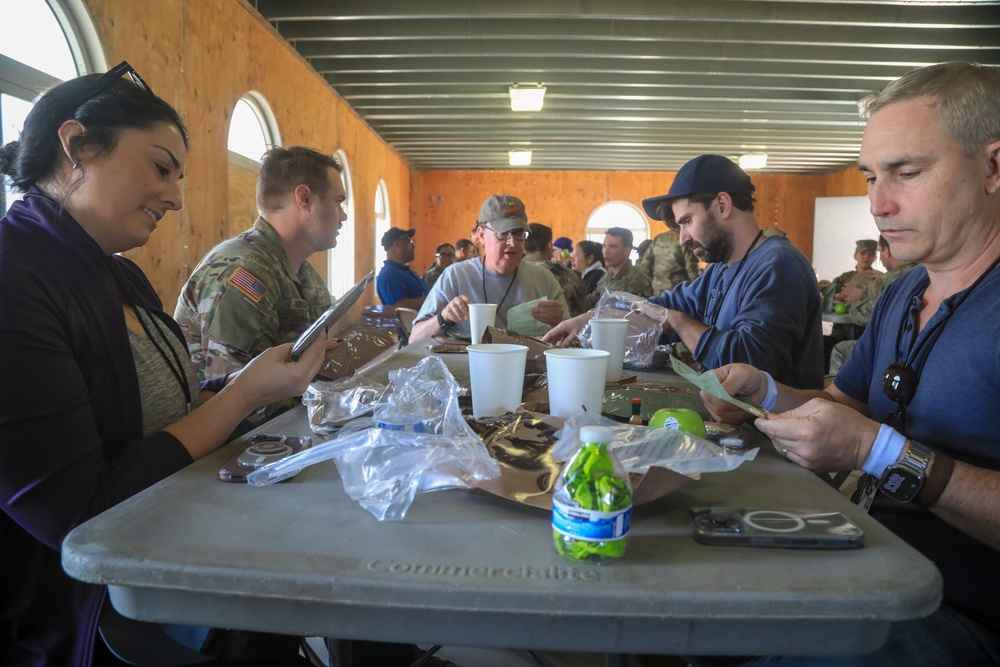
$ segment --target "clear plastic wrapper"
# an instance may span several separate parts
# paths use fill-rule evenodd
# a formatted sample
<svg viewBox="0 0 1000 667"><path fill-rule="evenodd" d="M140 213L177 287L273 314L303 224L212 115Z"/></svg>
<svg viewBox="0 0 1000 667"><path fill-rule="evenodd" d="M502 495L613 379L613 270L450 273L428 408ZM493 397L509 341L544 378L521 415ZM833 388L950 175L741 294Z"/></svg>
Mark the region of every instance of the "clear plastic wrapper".
<svg viewBox="0 0 1000 667"><path fill-rule="evenodd" d="M386 393L387 386L359 376L351 376L337 381L317 381L312 383L302 395L302 403L306 407L311 430L320 435L332 435L338 432L346 422L370 413Z"/></svg>
<svg viewBox="0 0 1000 667"><path fill-rule="evenodd" d="M585 426L607 426L612 430L613 440L609 447L629 473L645 473L652 467L666 468L682 475L729 471L735 469L745 461L754 460L759 448L746 449L729 448L684 432L625 424L594 414L581 413L568 418L561 432L558 443L551 453L555 460L566 461L581 447L580 429Z"/></svg>
<svg viewBox="0 0 1000 667"><path fill-rule="evenodd" d="M318 374L326 379L337 379L349 376L385 352L397 349L399 345L399 321L394 313L390 314L375 308L370 307L365 309L361 317L345 328L337 330L335 335L343 340L344 344L326 354L325 362Z"/></svg>
<svg viewBox="0 0 1000 667"><path fill-rule="evenodd" d="M626 339L624 362L625 367L643 370L653 368L653 362L657 349L657 345L667 318L667 310L651 304L648 309L656 315L652 317L632 308L632 304L644 299L626 292L611 291L603 293L593 311L592 318L616 318L628 320L629 324ZM591 329L589 321L577 336L584 348L591 347Z"/></svg>
<svg viewBox="0 0 1000 667"><path fill-rule="evenodd" d="M331 459L336 462L347 494L381 521L403 519L416 494L446 488L471 488L481 481L500 476L500 466L489 454L483 442L467 424L458 406L459 386L442 361L436 357L427 357L413 367L390 372L390 392L373 417L375 428L366 428L324 443L259 469L248 476L246 481L253 486L262 486L282 481L310 465ZM353 421L344 428L352 428Z"/></svg>

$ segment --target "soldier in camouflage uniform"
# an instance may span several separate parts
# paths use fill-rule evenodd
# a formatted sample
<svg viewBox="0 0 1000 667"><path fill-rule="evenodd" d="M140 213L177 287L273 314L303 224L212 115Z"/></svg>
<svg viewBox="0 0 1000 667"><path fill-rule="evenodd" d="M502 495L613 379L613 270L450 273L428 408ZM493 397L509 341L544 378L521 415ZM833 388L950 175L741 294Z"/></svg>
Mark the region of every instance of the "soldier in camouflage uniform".
<svg viewBox="0 0 1000 667"><path fill-rule="evenodd" d="M863 295L866 287L883 273L872 268L876 256L877 242L871 239L857 240L854 256L857 263L855 269L839 275L830 284L820 287L825 311L830 312L836 303L844 303L849 308ZM860 336L860 329L853 325L834 323L830 335L824 336L824 353L827 359L828 371L833 347L840 341L856 339Z"/></svg>
<svg viewBox="0 0 1000 667"><path fill-rule="evenodd" d="M550 227L537 223L528 224L529 234L525 241L525 253L524 260L543 266L549 270L560 284L569 307L570 315L575 316L584 312L588 309L586 288L581 277L574 271L562 263L552 260L553 252L552 240L553 234Z"/></svg>
<svg viewBox="0 0 1000 667"><path fill-rule="evenodd" d="M848 313L853 323L862 329L868 324L878 297L892 281L916 266L914 262L904 262L892 256L891 251L885 239L881 235L878 241L881 263L886 267L887 271L868 284L862 296L855 301L849 308ZM835 344L832 350L829 373L833 375L837 373L850 354L857 340L845 340Z"/></svg>
<svg viewBox="0 0 1000 667"><path fill-rule="evenodd" d="M263 158L257 186L257 204L260 215L251 229L214 247L201 261L179 295L175 316L184 333L192 360L198 367L200 379L222 376L240 369L266 348L295 340L332 303L329 291L320 275L306 260L309 255L332 248L346 216L342 204L346 197L340 176L341 165L335 158L303 147L271 149ZM296 399L287 399L254 416L257 421L294 405Z"/></svg>
<svg viewBox="0 0 1000 667"><path fill-rule="evenodd" d="M606 272L593 292L587 296L587 309L595 306L605 291L620 291L643 297L653 296L654 293L648 277L640 270L633 266L629 258L633 245L633 235L628 229L613 227L607 230L603 246L603 253L606 265Z"/></svg>
<svg viewBox="0 0 1000 667"><path fill-rule="evenodd" d="M701 273L697 259L690 250L680 244L678 232L668 230L656 236L639 260L637 267L649 278L654 294L659 294L666 290L672 289L676 284L694 279Z"/></svg>

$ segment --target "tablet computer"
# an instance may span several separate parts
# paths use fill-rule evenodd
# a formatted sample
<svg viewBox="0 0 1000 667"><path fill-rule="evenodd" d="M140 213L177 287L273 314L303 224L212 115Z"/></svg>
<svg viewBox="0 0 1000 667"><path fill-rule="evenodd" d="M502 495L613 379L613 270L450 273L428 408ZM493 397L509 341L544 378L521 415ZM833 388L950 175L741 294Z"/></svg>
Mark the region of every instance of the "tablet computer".
<svg viewBox="0 0 1000 667"><path fill-rule="evenodd" d="M319 335L328 329L349 311L352 306L356 303L365 289L374 280L375 272L373 269L363 278L338 299L304 332L300 335L293 345L291 356L292 360L297 360Z"/></svg>

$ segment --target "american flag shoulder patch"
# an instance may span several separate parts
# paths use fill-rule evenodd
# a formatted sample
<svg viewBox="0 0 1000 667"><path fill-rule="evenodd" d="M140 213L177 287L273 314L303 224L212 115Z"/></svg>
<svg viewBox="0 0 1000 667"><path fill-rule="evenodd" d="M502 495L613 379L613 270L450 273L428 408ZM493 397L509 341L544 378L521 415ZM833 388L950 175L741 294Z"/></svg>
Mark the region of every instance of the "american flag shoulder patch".
<svg viewBox="0 0 1000 667"><path fill-rule="evenodd" d="M251 273L240 267L231 275L227 282L240 291L253 301L258 304L269 289L264 285Z"/></svg>

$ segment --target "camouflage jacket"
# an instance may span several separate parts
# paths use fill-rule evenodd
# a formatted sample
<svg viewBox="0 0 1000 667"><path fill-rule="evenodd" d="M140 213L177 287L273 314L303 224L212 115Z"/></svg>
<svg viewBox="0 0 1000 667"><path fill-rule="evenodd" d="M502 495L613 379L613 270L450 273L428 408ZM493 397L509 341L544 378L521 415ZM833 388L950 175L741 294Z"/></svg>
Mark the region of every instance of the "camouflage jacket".
<svg viewBox="0 0 1000 667"><path fill-rule="evenodd" d="M689 249L680 244L678 232L668 230L656 236L638 263L637 268L646 275L655 294L671 289L677 284L694 279L701 274L697 258Z"/></svg>
<svg viewBox="0 0 1000 667"><path fill-rule="evenodd" d="M622 268L617 276L612 277L611 269L609 268L592 293L588 295L588 308L595 306L603 293L607 291L620 291L643 297L653 296L653 291L648 277L641 271L632 265L629 260Z"/></svg>
<svg viewBox="0 0 1000 667"><path fill-rule="evenodd" d="M877 298L891 282L917 265L912 262L902 262L895 268L884 273L868 284L863 295L850 306L848 313L853 322L857 325L863 326L867 324L872 314Z"/></svg>
<svg viewBox="0 0 1000 667"><path fill-rule="evenodd" d="M436 261L423 275L422 279L426 282L429 287L433 285L443 272L444 268L440 266Z"/></svg>
<svg viewBox="0 0 1000 667"><path fill-rule="evenodd" d="M546 268L552 273L562 288L565 299L568 305L571 317L581 314L590 308L587 298L587 293L585 285L581 277L575 271L563 264L546 258L543 254L533 255L528 254L524 259Z"/></svg>
<svg viewBox="0 0 1000 667"><path fill-rule="evenodd" d="M297 274L293 273L285 251L272 227L262 218L258 218L251 229L218 245L203 258L183 288L178 300L175 316L185 335L192 361L197 365L201 379L217 377L238 370L266 348L295 340L331 303L330 294L322 278L308 262L303 262Z"/></svg>

